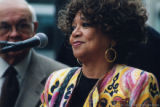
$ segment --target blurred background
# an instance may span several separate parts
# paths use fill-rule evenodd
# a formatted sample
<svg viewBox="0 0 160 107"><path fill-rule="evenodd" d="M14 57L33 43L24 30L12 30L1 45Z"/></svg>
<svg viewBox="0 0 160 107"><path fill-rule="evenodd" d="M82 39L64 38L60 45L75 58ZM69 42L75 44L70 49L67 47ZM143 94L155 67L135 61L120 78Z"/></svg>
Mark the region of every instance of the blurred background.
<svg viewBox="0 0 160 107"><path fill-rule="evenodd" d="M42 49L36 49L38 52L53 59L57 60L66 64L65 60L70 60L73 59L75 60L73 56L71 55L71 51L67 51L63 53L60 51L66 51L61 47L64 47L65 43L65 38L62 32L58 29L56 24L57 18L57 14L58 10L62 8L64 5L66 1L67 0L27 0L28 3L32 5L36 12L38 21L39 23L39 27L37 32L42 32L46 34L48 36L49 40L48 46ZM160 32L160 0L143 0L144 6L147 8L148 14L149 19L148 19L147 23L159 32ZM71 66L75 65L74 63L70 62L67 63L67 64ZM68 56L67 59L65 59L66 57L63 56ZM68 48L69 50L71 49L69 48Z"/></svg>

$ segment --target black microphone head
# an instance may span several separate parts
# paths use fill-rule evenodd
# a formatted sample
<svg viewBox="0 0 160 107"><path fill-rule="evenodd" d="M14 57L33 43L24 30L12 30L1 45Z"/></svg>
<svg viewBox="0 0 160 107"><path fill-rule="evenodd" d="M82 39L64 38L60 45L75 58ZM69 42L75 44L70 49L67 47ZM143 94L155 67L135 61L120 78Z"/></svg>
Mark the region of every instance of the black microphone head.
<svg viewBox="0 0 160 107"><path fill-rule="evenodd" d="M48 37L43 33L38 33L34 36L37 37L40 41L40 43L38 47L40 48L44 48L48 43Z"/></svg>

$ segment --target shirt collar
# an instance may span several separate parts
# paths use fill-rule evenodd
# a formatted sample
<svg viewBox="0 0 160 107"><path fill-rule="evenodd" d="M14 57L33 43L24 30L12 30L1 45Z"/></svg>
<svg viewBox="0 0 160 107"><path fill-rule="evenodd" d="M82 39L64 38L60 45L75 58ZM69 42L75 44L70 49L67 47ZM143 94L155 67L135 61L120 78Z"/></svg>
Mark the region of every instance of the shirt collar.
<svg viewBox="0 0 160 107"><path fill-rule="evenodd" d="M4 60L0 57L0 78L2 78L2 77L9 66L9 64Z"/></svg>
<svg viewBox="0 0 160 107"><path fill-rule="evenodd" d="M25 72L26 72L29 65L31 59L31 55L32 51L30 51L28 55L24 58L25 59L21 61L21 62L14 66L14 67L18 73L18 78L20 82L23 78L25 74Z"/></svg>
<svg viewBox="0 0 160 107"><path fill-rule="evenodd" d="M24 58L25 59L21 61L21 62L14 66L14 67L18 73L18 77L17 75L18 79L20 83L23 78L25 74L25 72L26 72L30 62L31 58L32 51L30 51L28 55ZM6 70L9 66L9 64L4 60L0 57L0 77L1 79Z"/></svg>

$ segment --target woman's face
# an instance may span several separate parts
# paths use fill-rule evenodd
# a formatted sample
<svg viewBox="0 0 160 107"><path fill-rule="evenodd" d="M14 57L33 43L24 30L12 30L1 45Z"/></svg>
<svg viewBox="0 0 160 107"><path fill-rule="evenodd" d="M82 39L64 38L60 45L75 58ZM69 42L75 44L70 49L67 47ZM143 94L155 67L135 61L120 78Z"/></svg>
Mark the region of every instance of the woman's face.
<svg viewBox="0 0 160 107"><path fill-rule="evenodd" d="M89 22L85 20L85 19L81 12L78 12L75 17L72 24L73 30L70 37L70 44L72 45L73 53L75 57L81 60L83 60L82 58L88 59L89 58L96 58L101 56L104 57L105 50L110 46L111 41L105 34L100 31L98 27L95 27L91 26Z"/></svg>

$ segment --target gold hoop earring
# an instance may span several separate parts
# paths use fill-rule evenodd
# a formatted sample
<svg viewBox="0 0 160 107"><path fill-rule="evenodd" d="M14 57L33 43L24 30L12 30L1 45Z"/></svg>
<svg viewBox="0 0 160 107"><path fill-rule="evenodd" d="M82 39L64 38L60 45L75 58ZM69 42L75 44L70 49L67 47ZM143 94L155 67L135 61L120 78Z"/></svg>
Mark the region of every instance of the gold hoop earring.
<svg viewBox="0 0 160 107"><path fill-rule="evenodd" d="M112 48L107 49L105 52L105 58L107 61L107 62L111 63L115 61L117 57L117 53L115 49L111 47Z"/></svg>
<svg viewBox="0 0 160 107"><path fill-rule="evenodd" d="M77 61L79 65L83 65L82 64L78 59L77 57Z"/></svg>

